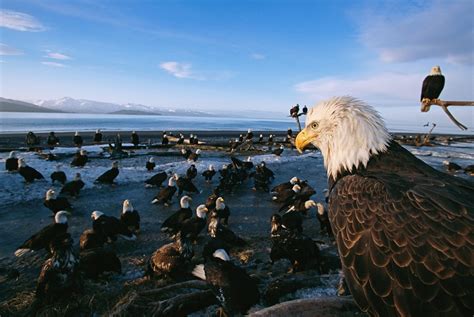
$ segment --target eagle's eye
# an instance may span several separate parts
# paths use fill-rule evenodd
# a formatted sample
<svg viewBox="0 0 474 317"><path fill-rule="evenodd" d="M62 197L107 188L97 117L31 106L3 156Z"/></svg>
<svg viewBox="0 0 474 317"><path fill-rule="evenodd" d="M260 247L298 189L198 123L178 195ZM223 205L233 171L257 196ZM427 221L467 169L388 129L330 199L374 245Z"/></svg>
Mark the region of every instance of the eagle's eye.
<svg viewBox="0 0 474 317"><path fill-rule="evenodd" d="M314 123L311 123L310 127L313 129L316 129L318 127L318 123L316 122L312 122Z"/></svg>

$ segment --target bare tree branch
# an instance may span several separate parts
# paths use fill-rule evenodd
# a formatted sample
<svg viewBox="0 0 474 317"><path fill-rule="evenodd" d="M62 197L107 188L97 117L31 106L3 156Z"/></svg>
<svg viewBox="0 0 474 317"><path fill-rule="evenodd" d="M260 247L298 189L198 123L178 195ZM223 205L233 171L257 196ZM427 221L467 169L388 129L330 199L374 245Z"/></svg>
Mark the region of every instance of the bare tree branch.
<svg viewBox="0 0 474 317"><path fill-rule="evenodd" d="M443 110L453 122L455 124L462 130L467 130L467 127L461 123L452 115L448 109L449 106L474 106L474 101L445 101L438 99L434 99L430 100L425 98L422 102L421 109L422 112L428 112L430 109L431 105L435 105L440 106Z"/></svg>

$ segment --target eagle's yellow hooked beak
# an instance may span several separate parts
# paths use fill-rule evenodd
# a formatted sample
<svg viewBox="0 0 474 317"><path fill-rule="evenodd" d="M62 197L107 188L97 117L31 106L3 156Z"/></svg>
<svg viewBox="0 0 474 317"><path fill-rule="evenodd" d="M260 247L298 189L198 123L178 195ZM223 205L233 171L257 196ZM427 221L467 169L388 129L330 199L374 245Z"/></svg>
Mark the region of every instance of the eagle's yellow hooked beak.
<svg viewBox="0 0 474 317"><path fill-rule="evenodd" d="M311 143L311 137L308 133L306 128L299 132L298 134L295 141L295 145L297 150L301 153L302 153L305 148Z"/></svg>

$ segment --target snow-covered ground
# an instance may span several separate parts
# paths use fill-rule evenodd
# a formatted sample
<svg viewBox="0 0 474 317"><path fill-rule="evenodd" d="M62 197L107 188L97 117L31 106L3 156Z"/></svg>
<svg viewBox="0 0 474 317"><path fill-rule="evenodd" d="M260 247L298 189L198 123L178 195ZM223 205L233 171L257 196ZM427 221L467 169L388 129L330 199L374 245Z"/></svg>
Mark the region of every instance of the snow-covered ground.
<svg viewBox="0 0 474 317"><path fill-rule="evenodd" d="M68 180L73 180L75 173L80 173L82 179L85 183L85 189L104 186L93 182L102 174L110 168L113 160L109 159L109 155L103 152L104 145L83 146L89 157L89 162L83 167L77 167L71 166L72 156L77 150L76 148L58 147L50 152L61 159L57 161L48 161L34 152L21 152L16 155L23 158L27 165L39 171L46 179L26 184L19 173L8 173L4 169L0 171L0 200L4 204L10 204L16 201L27 201L44 197L47 190L51 188L56 188L58 193L61 185L57 183L53 186L49 175L55 171L57 166L66 173ZM119 165L120 173L116 180L117 184L130 183L142 183L159 171L184 175L191 164L180 156L161 156L147 155L151 150L137 150L130 157L121 159ZM270 154L253 156L251 159L255 164L264 161L270 164L278 164L304 160L309 157L320 158L320 152L308 152L302 155L296 155L296 151L286 150L286 155L280 157ZM229 157L215 152L204 152L198 161L194 163L200 174L212 164L216 170L221 169L223 164L229 164ZM150 157L154 157L156 165L154 172L148 172L145 167L146 162ZM0 164L3 164L10 153L0 153Z"/></svg>
<svg viewBox="0 0 474 317"><path fill-rule="evenodd" d="M90 214L94 210L100 210L108 215L119 216L123 199L131 199L135 208L141 213L141 233L136 241L119 240L112 246L121 260L123 274L110 277L106 282L94 283L95 287L102 287L100 293L107 293L109 303L115 303L119 298L120 292L134 283L140 283L145 288L155 288L153 281L140 281L146 268L148 257L158 248L169 241L159 230L161 223L178 208L178 197L174 198L171 207L149 204L159 189L146 189L143 182L160 170L184 174L190 164L178 155L156 155L158 150L136 150L130 157L120 160L120 174L114 187L94 184L94 180L111 166L112 160L104 154L100 146L85 146L91 159L83 169L69 166L76 148L57 148L52 152L61 159L55 162L46 161L36 153L22 151L18 156L25 158L27 164L39 170L48 179L27 185L19 174L0 171L0 197L2 204L0 211L0 224L3 228L0 232L0 267L14 267L21 272L19 279L0 286L0 298L22 300L22 292L34 290L36 280L45 257L45 252L39 252L28 258L15 259L13 252L24 240L51 222L51 212L41 204L46 191L52 186L49 177L59 163L70 179L79 171L87 185L78 199L70 199L74 208L69 220L69 231L77 246L81 233L91 226ZM249 273L256 273L260 276L279 277L284 275L290 266L286 259L269 264L269 252L271 245L269 236L271 215L278 211L278 205L274 203L268 193L250 190L254 182L248 179L232 193L224 193L225 202L231 209L229 225L232 230L250 243L244 251L251 254L249 263L240 263L238 253L231 253L232 262L244 266ZM276 178L272 185L287 181L294 175L306 180L318 191L313 197L317 201L323 201L324 197L322 191L327 185L322 159L319 152L309 151L300 156L295 150L285 149L281 158L270 154L251 156L254 163L265 161L276 174ZM442 161L447 159L463 166L473 163L474 153L472 143L459 143L449 146L416 148L406 147L434 167L443 170ZM338 280L336 273L335 278L320 287L300 290L289 295L286 299L333 296ZM204 150L196 165L200 174L212 163L217 169L230 162L228 153ZM319 225L313 210L303 222L305 234L315 239L325 242L321 249L335 250L329 239L319 233ZM198 176L195 183L202 192L192 195L192 208L202 204L218 182L217 176L211 184L205 184L203 177ZM152 155L157 165L154 172L146 172L145 163ZM197 258L206 238L203 232L201 242L195 245ZM195 316L207 316L213 311L212 307L195 314ZM105 314L106 310L102 302L95 308ZM9 153L0 153L1 165ZM459 172L458 177L471 177ZM177 153L177 149L161 150ZM90 295L90 286L84 296Z"/></svg>
<svg viewBox="0 0 474 317"><path fill-rule="evenodd" d="M55 171L58 164L71 181L76 173L81 173L82 178L86 185L85 189L103 185L93 183L99 176L110 168L112 161L103 150L104 145L83 146L91 160L83 168L70 166L72 156L77 150L76 148L64 147L58 147L50 152L63 159L56 161L47 161L39 155L33 152L18 152L18 157L24 158L27 164L42 173L45 178L45 181L36 181L31 184L25 185L22 177L17 173L9 173L4 170L0 170L0 200L4 204L9 204L18 201L26 201L43 197L49 188L59 188L59 184L51 186L50 174ZM158 171L165 171L169 173L177 173L183 175L191 164L179 156L160 156L146 155L151 150L137 150L130 157L120 160L120 173L117 179L117 183L142 183ZM455 143L450 145L430 147L418 147L406 146L410 151L421 159L436 168L443 170L443 160L455 162L463 167L474 163L474 143ZM284 156L278 157L271 154L257 155L250 158L255 164L264 161L272 165L296 161L302 161L308 158L321 158L320 152L307 152L302 155L297 155L296 151L287 149ZM228 157L217 152L204 152L202 156L195 164L199 174L206 170L211 163L217 171L224 164L230 163ZM155 172L146 172L145 164L149 157L154 157L156 163ZM9 153L0 153L0 164L4 164ZM175 150L163 150L167 151L177 151Z"/></svg>

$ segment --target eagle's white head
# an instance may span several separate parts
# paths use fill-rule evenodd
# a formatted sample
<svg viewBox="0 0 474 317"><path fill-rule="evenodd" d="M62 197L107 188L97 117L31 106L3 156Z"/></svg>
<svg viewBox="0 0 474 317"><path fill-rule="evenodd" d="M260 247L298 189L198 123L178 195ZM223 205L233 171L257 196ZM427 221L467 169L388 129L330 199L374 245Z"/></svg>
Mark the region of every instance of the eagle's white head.
<svg viewBox="0 0 474 317"><path fill-rule="evenodd" d="M188 196L183 196L180 200L180 207L183 209L189 208L189 202L192 201L192 198Z"/></svg>
<svg viewBox="0 0 474 317"><path fill-rule="evenodd" d="M87 153L87 151L83 149L80 150L80 155L83 156L85 156Z"/></svg>
<svg viewBox="0 0 474 317"><path fill-rule="evenodd" d="M198 206L196 210L196 215L198 218L205 219L208 211L208 208L203 204L202 204Z"/></svg>
<svg viewBox="0 0 474 317"><path fill-rule="evenodd" d="M11 151L9 155L9 158L16 158L16 151Z"/></svg>
<svg viewBox="0 0 474 317"><path fill-rule="evenodd" d="M54 198L55 194L55 191L53 189L49 189L46 193L46 200L50 200Z"/></svg>
<svg viewBox="0 0 474 317"><path fill-rule="evenodd" d="M152 157L150 157L148 161L150 163L154 163L154 158Z"/></svg>
<svg viewBox="0 0 474 317"><path fill-rule="evenodd" d="M74 179L76 181L82 180L81 179L81 174L80 173L76 173Z"/></svg>
<svg viewBox="0 0 474 317"><path fill-rule="evenodd" d="M214 167L211 163L208 168L209 171L214 171Z"/></svg>
<svg viewBox="0 0 474 317"><path fill-rule="evenodd" d="M293 185L297 184L299 181L299 180L296 176L290 179L290 183Z"/></svg>
<svg viewBox="0 0 474 317"><path fill-rule="evenodd" d="M199 150L198 148L195 153L195 154L199 155L201 152L200 148Z"/></svg>
<svg viewBox="0 0 474 317"><path fill-rule="evenodd" d="M391 137L382 119L376 110L362 101L349 96L335 97L320 103L308 111L305 128L299 133L295 142L297 149L301 151L310 143L319 148L324 158L324 164L327 170L328 177L336 178L337 174L345 170L349 171L362 165L366 166L371 156L386 150Z"/></svg>
<svg viewBox="0 0 474 317"><path fill-rule="evenodd" d="M430 74L431 75L442 75L441 71L440 66L435 66L433 67L432 68Z"/></svg>
<svg viewBox="0 0 474 317"><path fill-rule="evenodd" d="M118 161L114 161L112 164L112 168L118 168L119 166L119 162Z"/></svg>
<svg viewBox="0 0 474 317"><path fill-rule="evenodd" d="M325 210L324 205L318 202L316 205L317 206L317 210L318 214L322 216L323 214L324 216Z"/></svg>
<svg viewBox="0 0 474 317"><path fill-rule="evenodd" d="M79 136L79 132L77 131L75 131L75 136Z"/></svg>
<svg viewBox="0 0 474 317"><path fill-rule="evenodd" d="M125 213L134 211L133 205L132 204L130 200L126 199L127 200L124 200L123 204L123 208L122 213L125 214Z"/></svg>
<svg viewBox="0 0 474 317"><path fill-rule="evenodd" d="M177 178L174 176L177 174L174 175L169 178L168 185L169 187L173 187L176 186L176 182Z"/></svg>
<svg viewBox="0 0 474 317"><path fill-rule="evenodd" d="M24 159L23 158L19 158L18 161L19 168L20 167L25 167L26 165L26 163Z"/></svg>
<svg viewBox="0 0 474 317"><path fill-rule="evenodd" d="M306 202L305 200L304 206L306 210L308 210L313 207L316 207L316 202L313 200L307 200Z"/></svg>
<svg viewBox="0 0 474 317"><path fill-rule="evenodd" d="M94 211L93 211L91 215L91 218L94 220L96 220L103 215L105 214L100 211L96 211L98 210Z"/></svg>
<svg viewBox="0 0 474 317"><path fill-rule="evenodd" d="M216 210L221 210L225 209L224 199L222 197L218 197L216 200Z"/></svg>
<svg viewBox="0 0 474 317"><path fill-rule="evenodd" d="M55 215L55 219L54 217L55 223L63 224L67 224L68 220L68 215L70 214L66 211L58 211Z"/></svg>
<svg viewBox="0 0 474 317"><path fill-rule="evenodd" d="M301 191L301 187L297 184L293 185L292 189L295 193L299 193Z"/></svg>

